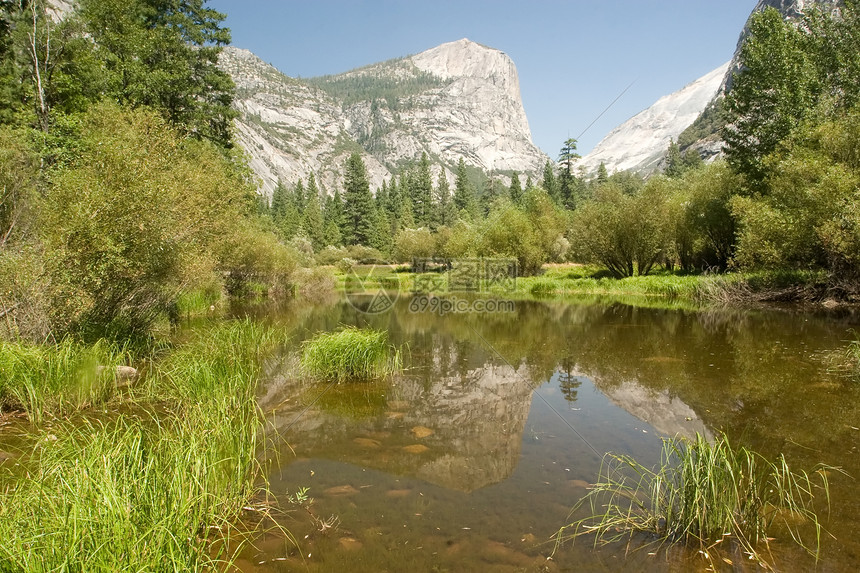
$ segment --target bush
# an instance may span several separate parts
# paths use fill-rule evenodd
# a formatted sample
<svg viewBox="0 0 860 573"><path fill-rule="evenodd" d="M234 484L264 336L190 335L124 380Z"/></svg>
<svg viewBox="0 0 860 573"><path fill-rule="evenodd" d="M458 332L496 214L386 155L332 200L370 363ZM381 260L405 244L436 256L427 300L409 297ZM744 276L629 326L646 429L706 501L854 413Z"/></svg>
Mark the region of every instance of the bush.
<svg viewBox="0 0 860 573"><path fill-rule="evenodd" d="M76 330L92 336L122 336L145 333L158 316L168 311L180 293L192 287L199 275L212 271L212 253L221 237L231 236L244 215L253 208L253 190L241 168L211 144L180 138L160 117L146 110L128 111L109 104L98 105L82 117L80 155L70 167L57 172L40 208L39 222L51 287L51 326L59 332Z"/></svg>
<svg viewBox="0 0 860 573"><path fill-rule="evenodd" d="M783 149L767 159L768 177L766 194L747 197L736 197L730 204L740 227L737 250L737 263L744 268L827 268L836 275L856 278L860 271L860 211L857 206L860 199L860 164L855 151L860 143L860 112L855 112L842 120L799 130Z"/></svg>
<svg viewBox="0 0 860 573"><path fill-rule="evenodd" d="M396 234L393 255L396 262L403 263L409 262L415 259L428 259L437 256L437 247L434 235L426 228L420 228L416 229L404 228Z"/></svg>
<svg viewBox="0 0 860 573"><path fill-rule="evenodd" d="M666 198L671 194L669 187L670 183L666 178L658 177L650 180L637 195L630 196L623 193L621 189L611 184L602 185L596 191L593 199L585 203L574 213L571 231L572 248L575 256L583 262L595 262L604 265L617 278L638 275L647 275L657 263L663 261L670 251L671 236L669 209Z"/></svg>

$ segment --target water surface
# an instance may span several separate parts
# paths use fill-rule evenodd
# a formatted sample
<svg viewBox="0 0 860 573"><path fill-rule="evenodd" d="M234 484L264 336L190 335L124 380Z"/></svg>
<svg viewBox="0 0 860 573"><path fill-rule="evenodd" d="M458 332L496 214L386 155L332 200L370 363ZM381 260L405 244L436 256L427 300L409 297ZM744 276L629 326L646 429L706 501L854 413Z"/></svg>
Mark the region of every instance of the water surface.
<svg viewBox="0 0 860 573"><path fill-rule="evenodd" d="M287 318L296 342L271 364L261 401L271 424L270 436L282 445L270 478L273 491L282 497L305 485L314 499L309 511L297 510L284 520L299 545L266 535L242 556L244 569L268 571L683 571L707 568L696 551L627 551L623 545L594 549L588 539L553 553L552 534L568 520L569 511L597 475L603 452L625 453L649 464L658 462L663 437L725 432L732 440L773 457L781 453L798 469L811 469L821 461L860 477L860 386L836 367L859 320L850 313L811 314L788 311L688 311L644 309L621 304L604 305L517 301L515 313L439 315L409 311L408 301L400 300L390 313L367 316L348 303L291 309ZM375 384L329 385L296 376L296 345L316 332L349 324L388 329L395 345L403 345L409 370L391 380ZM860 500L854 480L833 475L833 510L824 523L833 537L824 538L820 571L855 571L860 564ZM786 532L777 530L772 552L781 570L807 570L815 562L790 544ZM725 570L755 570L729 551Z"/></svg>

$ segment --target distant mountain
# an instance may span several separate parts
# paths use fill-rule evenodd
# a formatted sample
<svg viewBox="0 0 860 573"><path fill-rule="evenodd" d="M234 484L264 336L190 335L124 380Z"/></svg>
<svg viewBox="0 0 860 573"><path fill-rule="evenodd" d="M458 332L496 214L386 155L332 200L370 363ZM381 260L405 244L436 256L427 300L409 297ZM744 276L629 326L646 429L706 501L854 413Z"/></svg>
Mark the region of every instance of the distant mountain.
<svg viewBox="0 0 860 573"><path fill-rule="evenodd" d="M713 159L721 154L723 143L719 135L724 123L719 110L719 101L731 88L732 76L740 70L740 50L749 33L749 19L740 34L735 53L731 61L675 93L660 99L652 106L613 130L588 154L579 162L586 174L594 173L602 161L610 172L624 170L630 170L647 174L659 170L669 144L670 138L680 142L682 149L691 148L707 159ZM797 18L805 7L815 4L835 5L840 0L759 0L751 15L771 7L776 8L786 18Z"/></svg>
<svg viewBox="0 0 860 573"><path fill-rule="evenodd" d="M372 65L338 75L302 80L287 77L248 51L230 47L223 52L220 66L231 74L237 86L236 106L240 114L236 124L238 140L250 155L252 167L263 181L263 192L269 195L279 179L291 184L314 173L323 188L331 194L340 183L346 158L355 150L362 154L374 189L404 165L416 161L425 151L436 168L452 172L461 156L469 166L506 175L514 172L538 174L548 157L534 145L520 96L518 75L514 64L505 53L464 39L442 45L419 54Z"/></svg>
<svg viewBox="0 0 860 573"><path fill-rule="evenodd" d="M696 120L718 91L729 67L728 62L675 93L661 98L653 105L614 129L589 153L582 158L578 164L587 174L595 172L601 163L605 164L609 172L627 170L639 172L651 172L657 169L665 154L671 140L677 141L681 133Z"/></svg>

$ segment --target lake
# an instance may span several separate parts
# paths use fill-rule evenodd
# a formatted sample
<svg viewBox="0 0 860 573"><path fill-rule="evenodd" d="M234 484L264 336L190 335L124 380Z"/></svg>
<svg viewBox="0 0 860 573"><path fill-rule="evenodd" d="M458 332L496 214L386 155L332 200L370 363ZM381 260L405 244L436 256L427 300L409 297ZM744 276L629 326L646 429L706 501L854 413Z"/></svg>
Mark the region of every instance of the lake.
<svg viewBox="0 0 860 573"><path fill-rule="evenodd" d="M297 303L268 318L292 329L292 342L269 366L260 397L275 455L271 456L270 488L289 511L280 521L294 535L291 541L278 534L260 535L243 553L240 565L246 571L707 571L707 564L695 549L611 545L595 548L589 537L555 550L551 536L570 519L569 512L597 476L604 452L627 453L648 464L658 463L663 438L723 432L736 444L751 447L774 459L782 452L793 469L811 471L820 462L840 467L853 477L860 477L860 384L839 367L860 317L848 311L815 313L792 310L664 310L613 303L520 301L495 313L417 311L407 297L385 312L368 314L374 303L351 300L313 306ZM346 324L385 329L404 353L407 370L386 382L332 385L297 376L297 345L317 332L335 329ZM855 479L831 474L832 510L825 518L819 571L854 572L860 565L860 500ZM770 548L779 570L809 570L815 561L792 544L787 532L776 528ZM718 554L717 565L730 572L759 569L731 549ZM289 505L286 499L304 485L313 501L308 510Z"/></svg>

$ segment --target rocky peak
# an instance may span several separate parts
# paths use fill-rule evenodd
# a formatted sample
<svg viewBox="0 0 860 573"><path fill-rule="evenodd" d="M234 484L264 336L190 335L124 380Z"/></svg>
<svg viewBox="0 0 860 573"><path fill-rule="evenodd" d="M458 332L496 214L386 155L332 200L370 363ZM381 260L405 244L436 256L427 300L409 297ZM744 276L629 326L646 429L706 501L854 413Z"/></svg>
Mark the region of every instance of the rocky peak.
<svg viewBox="0 0 860 573"><path fill-rule="evenodd" d="M279 179L290 184L313 173L330 194L342 183L342 170L347 156L357 150L363 155L373 189L405 165L427 153L437 172L445 170L453 181L453 169L461 157L468 164L486 171L538 174L548 157L534 145L521 99L517 71L511 59L503 52L463 39L408 57L371 65L334 76L301 80L287 77L246 50L227 48L222 55L221 66L230 73L237 85L236 107L241 114L236 124L239 141L251 156L251 165L263 181L264 193L271 193Z"/></svg>

